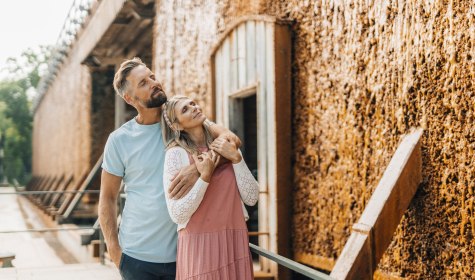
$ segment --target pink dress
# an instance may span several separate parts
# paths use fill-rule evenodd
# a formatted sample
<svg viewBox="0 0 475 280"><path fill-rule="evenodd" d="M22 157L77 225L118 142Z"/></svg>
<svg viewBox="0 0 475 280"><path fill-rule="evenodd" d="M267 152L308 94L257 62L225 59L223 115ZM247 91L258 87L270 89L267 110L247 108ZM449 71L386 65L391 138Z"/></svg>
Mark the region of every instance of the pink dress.
<svg viewBox="0 0 475 280"><path fill-rule="evenodd" d="M252 258L250 253L247 227L245 221L239 192L232 164L228 162L216 168L211 179L202 201L198 208L191 217L186 227L178 232L177 273L176 279L211 280L222 280L233 279L240 280L253 279L253 273ZM191 163L194 160L189 156Z"/></svg>

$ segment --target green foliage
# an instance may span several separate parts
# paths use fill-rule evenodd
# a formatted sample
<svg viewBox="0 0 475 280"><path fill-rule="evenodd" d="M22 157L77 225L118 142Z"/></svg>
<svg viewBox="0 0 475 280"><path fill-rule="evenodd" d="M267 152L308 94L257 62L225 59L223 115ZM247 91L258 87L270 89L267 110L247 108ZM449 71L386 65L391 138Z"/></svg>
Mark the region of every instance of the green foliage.
<svg viewBox="0 0 475 280"><path fill-rule="evenodd" d="M32 117L30 111L30 104L27 93L38 85L40 78L41 69L45 67L45 63L49 55L49 47L41 47L39 51L29 49L23 53L19 58L9 58L7 67L10 76L0 82L0 146L3 145L4 154L3 163L4 174L10 182L17 180L20 184L24 184L29 180L31 172L32 138ZM1 170L0 172L0 182L3 181Z"/></svg>

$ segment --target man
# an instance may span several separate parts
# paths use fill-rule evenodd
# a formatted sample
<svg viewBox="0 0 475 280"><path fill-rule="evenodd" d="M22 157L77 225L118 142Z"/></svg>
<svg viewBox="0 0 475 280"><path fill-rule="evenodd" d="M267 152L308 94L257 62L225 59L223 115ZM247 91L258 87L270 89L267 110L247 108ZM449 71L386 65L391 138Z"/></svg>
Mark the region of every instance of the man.
<svg viewBox="0 0 475 280"><path fill-rule="evenodd" d="M154 75L138 57L122 63L114 78L114 89L123 99L137 110L138 115L110 134L105 147L99 206L99 220L111 259L119 269L123 279L175 279L177 226L170 220L164 195L169 195L174 199L179 199L187 193L198 179L199 175L194 165L182 169L172 182L170 194L166 194L162 185L163 169L165 150L160 127L161 107L167 100L164 90ZM122 215L119 233L117 236L117 202L121 181L125 183L125 191L127 195L126 203ZM240 144L236 136L222 127L213 124L211 128L213 135L223 137Z"/></svg>

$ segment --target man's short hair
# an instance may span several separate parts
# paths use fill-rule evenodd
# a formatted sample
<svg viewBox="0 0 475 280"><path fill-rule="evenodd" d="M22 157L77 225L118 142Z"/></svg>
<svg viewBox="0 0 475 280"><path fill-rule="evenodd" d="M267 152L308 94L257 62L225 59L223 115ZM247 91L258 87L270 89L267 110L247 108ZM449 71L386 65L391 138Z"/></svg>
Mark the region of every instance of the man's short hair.
<svg viewBox="0 0 475 280"><path fill-rule="evenodd" d="M116 73L114 77L113 85L116 92L116 93L122 97L124 97L124 94L128 92L127 91L128 83L127 78L132 70L136 67L140 65L146 66L141 60L140 58L136 57L132 58L134 59L127 60L123 62L120 66L119 70Z"/></svg>

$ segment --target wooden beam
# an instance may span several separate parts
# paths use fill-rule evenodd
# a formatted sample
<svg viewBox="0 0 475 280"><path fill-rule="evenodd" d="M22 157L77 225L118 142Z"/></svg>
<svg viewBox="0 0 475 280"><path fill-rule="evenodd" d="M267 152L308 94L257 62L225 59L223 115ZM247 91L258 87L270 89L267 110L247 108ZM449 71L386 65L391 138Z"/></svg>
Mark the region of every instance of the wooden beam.
<svg viewBox="0 0 475 280"><path fill-rule="evenodd" d="M65 179L65 175L63 174L50 189L52 191L56 191L61 184L64 180ZM40 198L43 206L46 207L48 206L48 201L52 194L50 193L46 194L45 194Z"/></svg>
<svg viewBox="0 0 475 280"><path fill-rule="evenodd" d="M392 240L395 231L402 217L409 205L422 179L421 137L423 129L417 129L404 137L397 149L358 222L352 227L352 233L334 267L330 276L336 279L372 279L378 263Z"/></svg>
<svg viewBox="0 0 475 280"><path fill-rule="evenodd" d="M63 215L64 212L68 207L72 200L74 196L72 193L61 193L59 198L59 204L57 209L55 205L54 207L49 209L50 213L54 215L54 219L56 219L58 215L59 216ZM70 185L67 186L71 186L66 189L66 190L77 191L79 187L80 186L81 186L86 179L88 174L86 169L82 174L82 175L79 180L74 182L74 184ZM63 200L61 198L64 196Z"/></svg>
<svg viewBox="0 0 475 280"><path fill-rule="evenodd" d="M72 176L71 174L70 177L56 190L61 191L67 190L68 186L73 182L74 178L73 174ZM49 203L49 208L53 207L54 209L56 206L56 204L62 195L62 193L56 193L51 197L51 201Z"/></svg>
<svg viewBox="0 0 475 280"><path fill-rule="evenodd" d="M254 83L250 85L242 88L240 88L233 92L229 94L229 97L236 98L243 98L248 97L257 93L257 83Z"/></svg>
<svg viewBox="0 0 475 280"><path fill-rule="evenodd" d="M74 193L74 197L71 202L62 216L63 216L64 219L70 218L69 217L74 210L77 206L84 194L82 191L86 190L89 186L93 180L99 173L103 159L103 155L101 155L94 166L89 173L86 179L81 185L78 190L80 192L75 194Z"/></svg>

